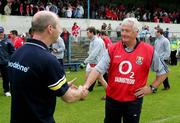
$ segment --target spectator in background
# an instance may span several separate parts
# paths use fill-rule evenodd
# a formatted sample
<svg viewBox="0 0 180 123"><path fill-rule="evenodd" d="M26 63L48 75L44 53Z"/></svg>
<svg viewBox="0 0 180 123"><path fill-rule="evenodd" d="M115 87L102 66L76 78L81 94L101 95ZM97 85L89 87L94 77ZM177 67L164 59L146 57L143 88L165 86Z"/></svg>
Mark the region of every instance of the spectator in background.
<svg viewBox="0 0 180 123"><path fill-rule="evenodd" d="M83 6L79 3L76 8L75 10L74 17L77 18L82 18L84 14L84 10Z"/></svg>
<svg viewBox="0 0 180 123"><path fill-rule="evenodd" d="M46 11L50 11L49 8L51 7L52 3L50 2L48 2L45 8Z"/></svg>
<svg viewBox="0 0 180 123"><path fill-rule="evenodd" d="M121 22L116 28L117 38L120 39L121 35Z"/></svg>
<svg viewBox="0 0 180 123"><path fill-rule="evenodd" d="M12 2L8 2L6 6L4 8L4 14L7 15L11 15L11 8Z"/></svg>
<svg viewBox="0 0 180 123"><path fill-rule="evenodd" d="M150 43L149 39L150 35L149 27L145 25L146 26L142 27L142 29L140 33L139 32L139 37L141 41L146 41L144 42Z"/></svg>
<svg viewBox="0 0 180 123"><path fill-rule="evenodd" d="M164 36L165 37L169 39L169 28L166 28L166 32L165 30L163 34Z"/></svg>
<svg viewBox="0 0 180 123"><path fill-rule="evenodd" d="M106 31L107 29L107 24L105 23L103 23L101 27L101 31Z"/></svg>
<svg viewBox="0 0 180 123"><path fill-rule="evenodd" d="M28 32L26 32L26 40L25 40L26 42L28 38L29 39L33 38L33 35L32 28L29 28Z"/></svg>
<svg viewBox="0 0 180 123"><path fill-rule="evenodd" d="M34 4L32 7L32 15L36 14L39 10L39 8L37 4Z"/></svg>
<svg viewBox="0 0 180 123"><path fill-rule="evenodd" d="M4 29L1 25L0 27L0 70L2 77L3 83L4 95L7 96L11 96L9 85L8 69L7 66L8 68L8 62L10 58L14 51L14 48L12 42L7 38L5 38Z"/></svg>
<svg viewBox="0 0 180 123"><path fill-rule="evenodd" d="M1 0L0 1L0 14L4 13L3 12L3 5Z"/></svg>
<svg viewBox="0 0 180 123"><path fill-rule="evenodd" d="M65 47L64 41L59 35L59 37L56 42L51 45L51 50L53 55L56 56L56 57L60 63L62 67L63 66L64 66L63 62Z"/></svg>
<svg viewBox="0 0 180 123"><path fill-rule="evenodd" d="M34 14L34 8L33 10L34 5L32 4L30 4L29 8L29 12L31 16Z"/></svg>
<svg viewBox="0 0 180 123"><path fill-rule="evenodd" d="M111 40L107 35L105 31L101 31L100 33L100 37L103 39L105 46L105 47L107 50L109 46L112 45L112 41ZM108 73L105 73L103 76L106 82L108 82ZM101 98L104 99L105 99L105 97Z"/></svg>
<svg viewBox="0 0 180 123"><path fill-rule="evenodd" d="M72 12L73 10L73 9L71 5L72 4L68 4L68 6L65 12L65 17L70 18L72 17L72 13L74 12Z"/></svg>
<svg viewBox="0 0 180 123"><path fill-rule="evenodd" d="M176 37L177 36L173 34L170 40L170 46L171 50L170 59L170 64L173 65L177 65L177 57L176 56L178 47L180 46L178 46L179 44L178 45L179 41Z"/></svg>
<svg viewBox="0 0 180 123"><path fill-rule="evenodd" d="M23 7L23 3L20 3L19 9L20 13L20 15L23 15L24 11Z"/></svg>
<svg viewBox="0 0 180 123"><path fill-rule="evenodd" d="M85 60L84 62L87 66L86 67L86 79L85 79L86 81L90 73L98 63L102 57L104 52L105 52L105 46L103 40L99 37L96 36L96 29L94 27L91 27L87 28L87 36L90 40L89 50L88 52L88 56ZM103 77L103 74L101 74L97 79L99 80L105 89L106 89L107 85L107 84ZM89 91L92 91L95 83L95 80L91 87L88 87Z"/></svg>
<svg viewBox="0 0 180 123"><path fill-rule="evenodd" d="M74 42L77 43L78 41L78 37L80 32L80 28L77 24L76 21L73 25L71 31L72 29L72 34L74 38Z"/></svg>
<svg viewBox="0 0 180 123"><path fill-rule="evenodd" d="M50 5L49 10L50 11L56 13L54 14L58 14L58 8L57 7L54 3Z"/></svg>
<svg viewBox="0 0 180 123"><path fill-rule="evenodd" d="M111 37L112 28L110 23L109 25L108 23L107 32L108 36Z"/></svg>
<svg viewBox="0 0 180 123"><path fill-rule="evenodd" d="M101 31L100 33L100 37L103 39L106 49L108 49L108 48L112 43L111 39L108 37L105 31Z"/></svg>
<svg viewBox="0 0 180 123"><path fill-rule="evenodd" d="M45 10L45 6L43 2L40 2L38 6L39 7L39 11L44 11ZM56 11L56 9L51 9L53 10L55 10L51 12L58 12L58 7Z"/></svg>
<svg viewBox="0 0 180 123"><path fill-rule="evenodd" d="M66 57L69 63L70 57L69 59L70 47L70 33L65 29L67 28L63 28L63 32L61 33L61 37L64 41L65 45L65 51Z"/></svg>
<svg viewBox="0 0 180 123"><path fill-rule="evenodd" d="M16 49L17 49L23 45L25 43L23 39L18 36L18 34L17 30L13 30L11 31L10 32L10 37L13 44L15 48Z"/></svg>
<svg viewBox="0 0 180 123"><path fill-rule="evenodd" d="M18 0L14 0L12 3L12 8L11 6L12 12L11 10L11 15L20 15L19 9L20 3L20 1Z"/></svg>
<svg viewBox="0 0 180 123"><path fill-rule="evenodd" d="M170 44L169 40L165 37L163 35L163 29L159 27L158 27L154 29L156 29L156 30L155 34L157 39L155 41L154 47L156 51L159 55L162 61L163 60L167 65L168 63L170 55ZM170 88L170 84L169 83L168 77L163 81L164 89L165 90L171 89ZM165 66L168 67L166 64Z"/></svg>

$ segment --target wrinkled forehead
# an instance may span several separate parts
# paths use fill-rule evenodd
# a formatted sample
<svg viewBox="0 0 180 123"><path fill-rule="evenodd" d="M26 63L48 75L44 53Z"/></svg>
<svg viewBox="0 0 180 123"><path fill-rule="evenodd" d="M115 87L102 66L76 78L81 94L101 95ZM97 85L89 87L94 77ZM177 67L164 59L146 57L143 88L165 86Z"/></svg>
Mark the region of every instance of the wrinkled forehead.
<svg viewBox="0 0 180 123"><path fill-rule="evenodd" d="M133 28L134 27L130 24L123 24L122 26L121 24L121 29L127 29L132 30Z"/></svg>

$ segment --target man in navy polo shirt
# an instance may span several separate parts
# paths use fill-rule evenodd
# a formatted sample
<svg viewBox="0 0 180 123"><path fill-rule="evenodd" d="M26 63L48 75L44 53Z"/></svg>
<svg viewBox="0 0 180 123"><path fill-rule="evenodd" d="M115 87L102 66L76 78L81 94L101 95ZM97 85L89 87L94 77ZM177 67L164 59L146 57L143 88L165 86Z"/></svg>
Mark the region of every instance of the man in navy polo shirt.
<svg viewBox="0 0 180 123"><path fill-rule="evenodd" d="M55 56L51 55L48 50L48 46L56 41L60 33L60 29L58 16L51 12L45 11L41 11L36 13L32 19L33 38L28 40L28 42L16 51L13 55L8 64L9 68L9 74L11 85L12 98L11 107L11 123L55 123L53 116L56 104L56 96L61 96L64 101L69 102L74 102L83 98L86 96L88 91L81 86L78 89L68 85L66 81L65 73L63 68L55 57Z"/></svg>

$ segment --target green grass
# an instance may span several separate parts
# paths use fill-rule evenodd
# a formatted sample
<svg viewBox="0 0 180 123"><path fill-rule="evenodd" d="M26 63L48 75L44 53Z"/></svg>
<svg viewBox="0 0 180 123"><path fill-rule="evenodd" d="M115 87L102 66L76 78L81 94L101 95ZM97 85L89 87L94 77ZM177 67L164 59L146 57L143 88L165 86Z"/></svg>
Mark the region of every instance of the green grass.
<svg viewBox="0 0 180 123"><path fill-rule="evenodd" d="M180 123L180 63L179 61L178 66L170 66L170 70L169 78L171 86L171 89L167 91L162 91L162 86L159 88L157 93L145 96L142 110L141 119L140 123ZM105 93L102 87L99 87L95 86L94 91L90 93L86 100L75 103L67 104L69 103L64 103L61 99L57 99L57 104L55 114L55 119L57 123L103 123L104 115L104 103L105 102L100 99ZM9 123L10 113L10 98L8 97L3 96L2 83L1 79L0 82L0 123ZM83 69L78 72L73 72L67 73L67 77L69 81L75 77L78 77L76 84L79 85L83 83L85 74ZM151 72L149 78L149 82L152 82L154 77L155 77L155 74Z"/></svg>

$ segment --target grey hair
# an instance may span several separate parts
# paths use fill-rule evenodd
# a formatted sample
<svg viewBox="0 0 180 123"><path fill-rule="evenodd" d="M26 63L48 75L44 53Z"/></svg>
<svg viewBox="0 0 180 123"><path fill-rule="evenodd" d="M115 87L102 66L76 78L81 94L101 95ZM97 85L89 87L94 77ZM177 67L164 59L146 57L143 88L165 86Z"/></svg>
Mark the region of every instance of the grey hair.
<svg viewBox="0 0 180 123"><path fill-rule="evenodd" d="M131 17L132 18L126 18L123 20L121 25L132 25L132 27L135 32L139 32L141 30L142 26L140 22L135 18Z"/></svg>

